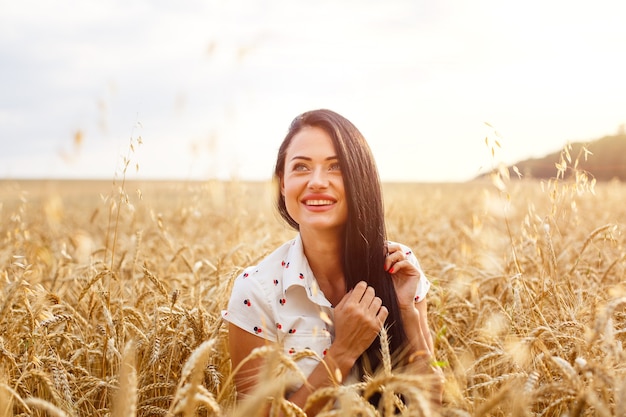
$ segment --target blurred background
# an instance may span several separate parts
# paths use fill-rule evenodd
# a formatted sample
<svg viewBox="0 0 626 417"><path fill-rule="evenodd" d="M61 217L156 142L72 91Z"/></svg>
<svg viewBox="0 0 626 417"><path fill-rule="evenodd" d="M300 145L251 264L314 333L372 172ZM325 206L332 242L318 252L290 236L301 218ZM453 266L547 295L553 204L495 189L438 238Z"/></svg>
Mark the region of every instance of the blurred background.
<svg viewBox="0 0 626 417"><path fill-rule="evenodd" d="M332 108L352 120L367 138L375 154L383 181L456 182L469 180L500 161L508 164L554 152L570 142L583 142L622 132L626 121L626 2L615 0L582 1L412 0L298 0L223 1L101 0L16 1L0 0L0 178L113 178L125 156L133 160L131 178L196 180L219 179L267 180L271 177L276 151L294 115L319 107Z"/></svg>

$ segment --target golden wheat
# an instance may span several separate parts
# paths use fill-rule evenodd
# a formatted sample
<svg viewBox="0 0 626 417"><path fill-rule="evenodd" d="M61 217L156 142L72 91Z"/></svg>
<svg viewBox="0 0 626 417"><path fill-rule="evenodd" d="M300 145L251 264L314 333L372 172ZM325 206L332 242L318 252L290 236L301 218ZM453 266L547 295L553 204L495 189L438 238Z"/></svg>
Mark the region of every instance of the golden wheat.
<svg viewBox="0 0 626 417"><path fill-rule="evenodd" d="M292 359L268 348L253 354L264 355L273 383L260 386L257 394L237 405L227 345L227 334L220 312L226 305L233 279L243 268L256 263L294 233L281 224L272 208L272 183L175 182L124 183L112 187L110 182L0 182L0 290L0 416L43 415L91 416L138 415L251 416L270 404L273 413L300 416L305 412L282 398L286 385L303 379ZM329 386L312 394L309 401L326 404L319 416L357 415L386 417L399 410L405 415L482 416L623 415L626 405L626 294L625 185L616 182L596 184L582 176L570 183L560 178L546 182L512 181L501 172L498 181L461 184L385 184L388 237L412 246L433 284L429 297L429 319L435 342L435 360L445 379L444 405L438 412L431 408L428 376L392 367L390 355L384 350L383 370L358 384ZM366 400L377 392L382 398L377 408ZM142 189L140 193L127 193L130 188Z"/></svg>

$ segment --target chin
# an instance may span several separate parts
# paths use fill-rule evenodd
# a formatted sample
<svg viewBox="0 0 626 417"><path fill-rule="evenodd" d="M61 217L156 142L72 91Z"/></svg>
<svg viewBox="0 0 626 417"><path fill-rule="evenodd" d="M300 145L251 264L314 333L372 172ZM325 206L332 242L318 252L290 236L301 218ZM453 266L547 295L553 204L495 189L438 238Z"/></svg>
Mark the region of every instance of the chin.
<svg viewBox="0 0 626 417"><path fill-rule="evenodd" d="M345 227L345 224L340 224L333 222L332 223L328 222L313 222L309 223L300 223L299 225L301 230L304 228L309 230L316 231L330 232L333 231L343 231Z"/></svg>

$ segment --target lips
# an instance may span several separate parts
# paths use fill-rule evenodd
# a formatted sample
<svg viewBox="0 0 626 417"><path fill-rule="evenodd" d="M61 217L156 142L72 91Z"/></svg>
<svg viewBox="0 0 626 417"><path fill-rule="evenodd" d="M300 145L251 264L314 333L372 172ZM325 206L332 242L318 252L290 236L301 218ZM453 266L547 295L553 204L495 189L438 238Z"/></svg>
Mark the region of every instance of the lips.
<svg viewBox="0 0 626 417"><path fill-rule="evenodd" d="M331 200L320 199L316 199L314 200L306 200L305 199L304 204L308 206L324 206L331 205L335 203L335 201Z"/></svg>
<svg viewBox="0 0 626 417"><path fill-rule="evenodd" d="M324 207L333 205L337 203L337 200L332 196L328 194L320 193L310 193L303 196L301 200L301 203L308 207Z"/></svg>

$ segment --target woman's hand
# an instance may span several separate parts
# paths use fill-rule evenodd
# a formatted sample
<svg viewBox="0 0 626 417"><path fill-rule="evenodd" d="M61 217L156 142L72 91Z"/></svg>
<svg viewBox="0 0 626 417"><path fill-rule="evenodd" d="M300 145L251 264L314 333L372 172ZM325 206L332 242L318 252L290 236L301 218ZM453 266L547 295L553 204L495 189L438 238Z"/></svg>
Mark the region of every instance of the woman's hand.
<svg viewBox="0 0 626 417"><path fill-rule="evenodd" d="M350 291L345 295L335 308L334 313L335 332L336 337L331 348L334 360L343 363L349 364L348 370L371 344L378 335L388 315L388 309L382 305L382 300L376 296L373 288L369 286L362 280Z"/></svg>
<svg viewBox="0 0 626 417"><path fill-rule="evenodd" d="M388 244L385 262L385 270L391 274L397 296L400 309L403 311L414 308L415 298L421 274L417 267L409 261L408 256L402 249L400 245L396 244Z"/></svg>

